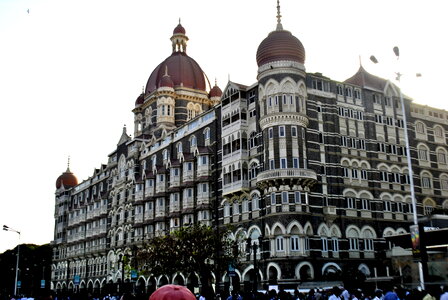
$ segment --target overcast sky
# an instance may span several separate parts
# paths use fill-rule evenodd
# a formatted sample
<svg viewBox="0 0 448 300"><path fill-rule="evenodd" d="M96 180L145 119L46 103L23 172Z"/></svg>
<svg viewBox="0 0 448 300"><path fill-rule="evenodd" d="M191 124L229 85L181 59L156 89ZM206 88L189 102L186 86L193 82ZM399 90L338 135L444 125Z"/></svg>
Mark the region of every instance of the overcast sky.
<svg viewBox="0 0 448 300"><path fill-rule="evenodd" d="M67 157L71 156L71 169L81 182L92 175L94 169L107 162L107 155L114 150L126 123L129 133L133 133L133 115L131 111L152 70L171 53L170 37L180 18L189 38L187 53L197 61L212 82L216 79L222 90L229 79L249 86L256 82L257 69L255 57L258 45L276 25L276 0L205 0L125 1L101 0L0 0L0 124L2 131L0 153L0 182L1 186L0 209L0 226L5 224L22 232L21 242L43 244L53 240L55 180L67 168ZM320 72L334 80L342 81L352 76L358 69L360 56L363 66L371 73L391 80L394 71L402 70L402 90L417 102L444 109L448 109L445 73L448 67L447 23L445 1L387 0L316 0L312 1L280 0L283 27L300 39L306 50L306 68L308 72ZM17 245L18 237L15 233L0 231L0 253ZM400 66L396 61L391 49L398 45L401 51ZM381 65L373 65L367 58L374 53L380 61ZM424 75L418 79L413 78L417 71Z"/></svg>

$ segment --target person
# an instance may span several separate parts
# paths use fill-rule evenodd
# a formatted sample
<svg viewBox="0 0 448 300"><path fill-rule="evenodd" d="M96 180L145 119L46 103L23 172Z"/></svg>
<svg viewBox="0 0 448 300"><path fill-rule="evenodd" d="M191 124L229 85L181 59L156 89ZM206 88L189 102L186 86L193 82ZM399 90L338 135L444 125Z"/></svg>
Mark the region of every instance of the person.
<svg viewBox="0 0 448 300"><path fill-rule="evenodd" d="M229 300L239 300L243 299L241 297L236 290L232 290L231 295L226 299Z"/></svg>
<svg viewBox="0 0 448 300"><path fill-rule="evenodd" d="M399 300L399 299L396 293L392 291L390 291L386 293L384 297L384 300Z"/></svg>
<svg viewBox="0 0 448 300"><path fill-rule="evenodd" d="M376 290L375 290L374 294L375 298L374 296L373 300L382 300L383 297L382 290L378 289Z"/></svg>
<svg viewBox="0 0 448 300"><path fill-rule="evenodd" d="M334 286L331 291L331 296L327 299L330 300L340 300L339 295L340 297L341 291L338 286Z"/></svg>
<svg viewBox="0 0 448 300"><path fill-rule="evenodd" d="M448 286L445 286L443 289L443 294L440 296L440 300L448 300Z"/></svg>
<svg viewBox="0 0 448 300"><path fill-rule="evenodd" d="M341 298L342 296L343 300L350 300L350 294L347 289L346 289L343 287L341 287L342 292L341 294Z"/></svg>

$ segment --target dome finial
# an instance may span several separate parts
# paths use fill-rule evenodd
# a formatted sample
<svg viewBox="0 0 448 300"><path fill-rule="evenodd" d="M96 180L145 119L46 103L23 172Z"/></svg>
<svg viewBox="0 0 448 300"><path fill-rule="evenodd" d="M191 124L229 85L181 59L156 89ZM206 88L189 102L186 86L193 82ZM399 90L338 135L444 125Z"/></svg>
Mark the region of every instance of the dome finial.
<svg viewBox="0 0 448 300"><path fill-rule="evenodd" d="M169 66L165 65L165 72L164 76L169 76L168 71L168 67Z"/></svg>
<svg viewBox="0 0 448 300"><path fill-rule="evenodd" d="M217 86L217 78L215 76L215 86Z"/></svg>
<svg viewBox="0 0 448 300"><path fill-rule="evenodd" d="M281 21L280 7L279 0L277 0L277 25L276 30L283 30L283 27Z"/></svg>
<svg viewBox="0 0 448 300"><path fill-rule="evenodd" d="M181 18L179 16L179 26L181 23Z"/></svg>
<svg viewBox="0 0 448 300"><path fill-rule="evenodd" d="M71 171L70 170L70 156L68 156L67 168L67 172Z"/></svg>

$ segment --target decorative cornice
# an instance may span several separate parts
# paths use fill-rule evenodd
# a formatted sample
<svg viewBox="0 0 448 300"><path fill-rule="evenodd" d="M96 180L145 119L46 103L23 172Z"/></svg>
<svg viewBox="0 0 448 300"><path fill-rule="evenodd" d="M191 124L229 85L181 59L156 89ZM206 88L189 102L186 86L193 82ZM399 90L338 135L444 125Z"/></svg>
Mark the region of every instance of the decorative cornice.
<svg viewBox="0 0 448 300"><path fill-rule="evenodd" d="M308 118L304 115L298 113L284 112L279 113L271 113L265 116L260 119L260 126L262 130L266 129L266 128L278 125L296 125L304 127L308 126L309 122Z"/></svg>

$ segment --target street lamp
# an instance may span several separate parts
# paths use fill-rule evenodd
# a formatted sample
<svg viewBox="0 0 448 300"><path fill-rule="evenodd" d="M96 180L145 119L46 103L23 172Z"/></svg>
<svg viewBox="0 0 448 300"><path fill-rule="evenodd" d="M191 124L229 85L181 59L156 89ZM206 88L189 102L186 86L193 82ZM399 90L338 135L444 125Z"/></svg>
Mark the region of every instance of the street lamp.
<svg viewBox="0 0 448 300"><path fill-rule="evenodd" d="M418 227L417 209L416 202L414 186L412 166L410 149L409 138L407 123L406 112L403 97L402 91L400 87L399 88L400 103L401 103L404 127L404 131L408 171L411 199L413 215L413 220L414 226ZM424 282L423 269L422 262L419 262L419 277L422 290L424 290ZM398 61L400 53L399 49L396 45L393 49L393 51ZM400 79L403 74L398 71L395 73L397 82L400 83ZM371 61L376 64L379 62L373 54L370 58ZM418 72L415 76L419 77L422 75Z"/></svg>
<svg viewBox="0 0 448 300"><path fill-rule="evenodd" d="M261 234L258 238L258 245L256 242L252 243L252 239L249 237L247 240L247 245L246 249L249 254L249 259L250 261L250 257L251 249L253 252L253 256L254 274L254 278L253 289L254 295L256 295L258 288L258 275L257 256L257 250L259 246L261 250L262 241L262 237Z"/></svg>
<svg viewBox="0 0 448 300"><path fill-rule="evenodd" d="M17 254L16 265L15 280L14 291L14 295L17 295L17 291L18 275L19 256L20 254L20 232L12 228L5 225L3 225L3 230L5 231L9 231L17 233L19 236L19 242L17 248Z"/></svg>

